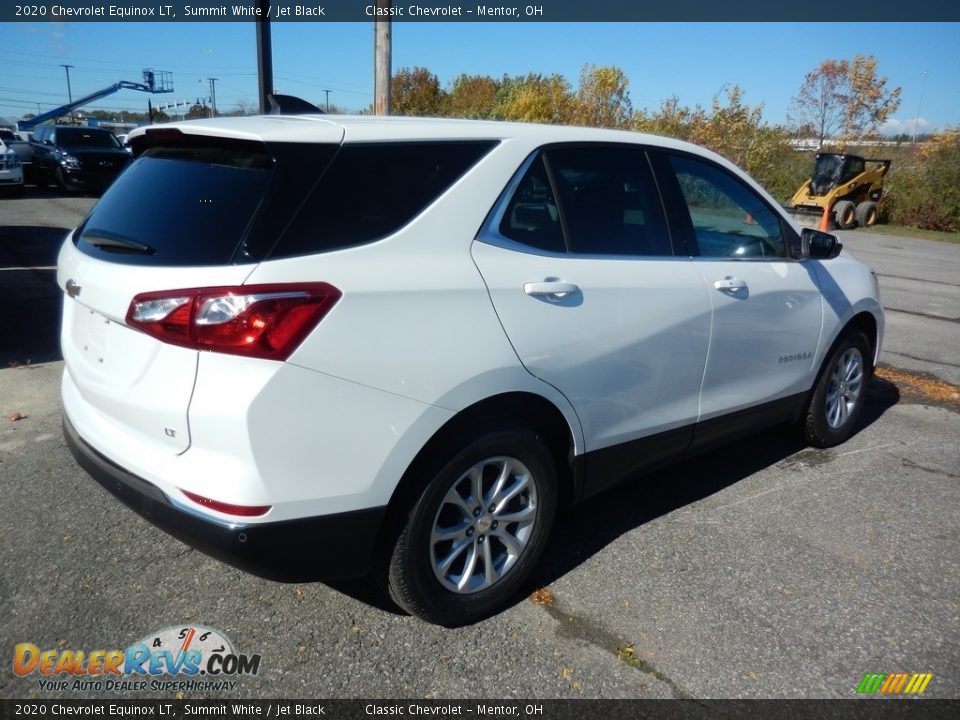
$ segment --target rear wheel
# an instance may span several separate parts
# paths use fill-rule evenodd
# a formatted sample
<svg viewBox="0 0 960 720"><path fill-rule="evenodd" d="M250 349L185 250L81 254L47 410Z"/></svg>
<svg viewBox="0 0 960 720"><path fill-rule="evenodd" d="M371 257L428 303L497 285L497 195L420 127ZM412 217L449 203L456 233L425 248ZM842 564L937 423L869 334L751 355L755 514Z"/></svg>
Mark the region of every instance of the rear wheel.
<svg viewBox="0 0 960 720"><path fill-rule="evenodd" d="M403 609L427 621L448 626L462 625L478 620L504 605L526 580L542 552L549 535L557 505L557 475L552 456L536 434L524 428L490 430L462 443L462 449L437 470L410 512L393 548L388 571L388 590L393 600Z"/></svg>
<svg viewBox="0 0 960 720"><path fill-rule="evenodd" d="M854 227L856 223L856 218L855 205L851 201L841 200L836 203L833 210L836 223L842 229L850 229Z"/></svg>
<svg viewBox="0 0 960 720"><path fill-rule="evenodd" d="M876 224L878 217L878 208L876 202L866 201L856 205L856 220L859 227L869 227Z"/></svg>
<svg viewBox="0 0 960 720"><path fill-rule="evenodd" d="M857 330L846 333L835 345L820 371L804 420L804 435L808 443L816 447L826 448L842 443L851 435L858 421L864 405L867 381L870 376L870 344L863 332Z"/></svg>

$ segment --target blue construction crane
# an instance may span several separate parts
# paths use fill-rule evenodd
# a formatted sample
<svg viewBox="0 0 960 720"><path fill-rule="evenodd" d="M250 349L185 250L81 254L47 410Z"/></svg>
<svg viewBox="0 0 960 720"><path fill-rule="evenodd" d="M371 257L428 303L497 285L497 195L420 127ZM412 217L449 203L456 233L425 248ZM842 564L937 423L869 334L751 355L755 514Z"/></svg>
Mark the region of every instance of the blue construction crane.
<svg viewBox="0 0 960 720"><path fill-rule="evenodd" d="M123 89L131 89L156 94L173 92L172 73L164 71L156 71L146 68L143 72L143 82L120 81L110 86L47 112L26 120L17 121L17 129L22 131L30 129L44 122L67 114L76 108L81 107Z"/></svg>

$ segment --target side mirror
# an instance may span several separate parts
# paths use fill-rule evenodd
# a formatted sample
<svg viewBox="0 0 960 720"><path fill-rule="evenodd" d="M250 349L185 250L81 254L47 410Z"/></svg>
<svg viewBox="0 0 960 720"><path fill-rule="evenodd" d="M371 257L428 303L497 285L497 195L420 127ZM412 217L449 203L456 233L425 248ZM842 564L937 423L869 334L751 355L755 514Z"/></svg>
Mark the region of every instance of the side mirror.
<svg viewBox="0 0 960 720"><path fill-rule="evenodd" d="M829 260L838 256L843 247L836 236L810 228L803 228L801 232L801 259Z"/></svg>

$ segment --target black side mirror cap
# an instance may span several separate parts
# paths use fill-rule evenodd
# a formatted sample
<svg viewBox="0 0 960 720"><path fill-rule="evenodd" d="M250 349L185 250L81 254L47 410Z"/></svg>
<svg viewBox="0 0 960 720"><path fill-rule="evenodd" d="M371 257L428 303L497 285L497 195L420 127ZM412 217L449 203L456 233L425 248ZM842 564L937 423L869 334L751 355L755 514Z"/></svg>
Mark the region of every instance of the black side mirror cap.
<svg viewBox="0 0 960 720"><path fill-rule="evenodd" d="M801 232L801 246L800 251L801 259L829 260L838 256L843 247L836 236L810 228L803 228Z"/></svg>

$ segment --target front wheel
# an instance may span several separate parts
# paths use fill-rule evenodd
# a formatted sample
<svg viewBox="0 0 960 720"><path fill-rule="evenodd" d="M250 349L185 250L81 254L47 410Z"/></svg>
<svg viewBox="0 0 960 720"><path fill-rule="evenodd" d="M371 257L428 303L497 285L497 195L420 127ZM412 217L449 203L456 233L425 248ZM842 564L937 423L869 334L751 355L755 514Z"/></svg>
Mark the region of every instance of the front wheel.
<svg viewBox="0 0 960 720"><path fill-rule="evenodd" d="M837 343L826 360L815 385L804 421L804 434L808 444L823 448L835 446L845 441L852 433L862 412L865 400L866 384L870 375L870 344L863 332L855 331L847 334Z"/></svg>
<svg viewBox="0 0 960 720"><path fill-rule="evenodd" d="M835 204L833 210L836 223L840 229L850 229L854 227L856 223L856 217L855 206L853 202L846 200L841 200Z"/></svg>
<svg viewBox="0 0 960 720"><path fill-rule="evenodd" d="M72 188L61 167L55 169L54 182L55 186L61 191L67 193L71 192Z"/></svg>
<svg viewBox="0 0 960 720"><path fill-rule="evenodd" d="M536 433L524 428L493 430L478 434L436 472L410 512L393 549L388 572L388 589L393 600L404 610L427 621L448 626L462 625L478 620L504 605L526 580L546 545L557 506L557 475L552 456Z"/></svg>

